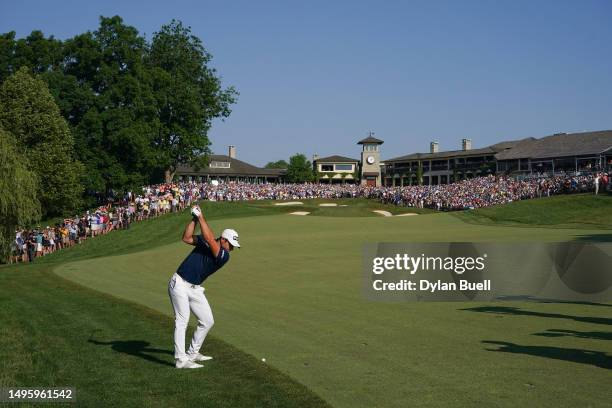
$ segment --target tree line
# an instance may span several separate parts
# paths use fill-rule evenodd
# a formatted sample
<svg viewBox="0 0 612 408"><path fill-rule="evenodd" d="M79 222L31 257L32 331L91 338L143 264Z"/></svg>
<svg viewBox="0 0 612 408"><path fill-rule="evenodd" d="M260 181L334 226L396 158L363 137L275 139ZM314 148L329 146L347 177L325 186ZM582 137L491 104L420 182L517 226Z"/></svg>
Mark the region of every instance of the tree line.
<svg viewBox="0 0 612 408"><path fill-rule="evenodd" d="M183 163L203 167L210 152L208 134L214 120L228 118L239 93L232 87L223 87L219 76L211 64L211 55L190 29L175 19L163 26L148 39L118 17L100 17L98 29L63 40L34 31L25 38L17 38L14 31L0 34L0 152L2 175L0 186L0 209L3 239L14 232L14 228L41 218L71 214L77 210L95 205L99 198L139 186L172 180L177 165Z"/></svg>

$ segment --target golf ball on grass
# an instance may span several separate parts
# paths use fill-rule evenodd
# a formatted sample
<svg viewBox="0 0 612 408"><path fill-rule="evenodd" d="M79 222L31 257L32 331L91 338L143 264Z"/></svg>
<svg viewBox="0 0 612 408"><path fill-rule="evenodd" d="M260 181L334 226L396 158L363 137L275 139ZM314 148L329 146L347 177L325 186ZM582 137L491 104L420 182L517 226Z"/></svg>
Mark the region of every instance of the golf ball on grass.
<svg viewBox="0 0 612 408"><path fill-rule="evenodd" d="M264 358L261 359L262 362L266 362L266 359Z"/></svg>

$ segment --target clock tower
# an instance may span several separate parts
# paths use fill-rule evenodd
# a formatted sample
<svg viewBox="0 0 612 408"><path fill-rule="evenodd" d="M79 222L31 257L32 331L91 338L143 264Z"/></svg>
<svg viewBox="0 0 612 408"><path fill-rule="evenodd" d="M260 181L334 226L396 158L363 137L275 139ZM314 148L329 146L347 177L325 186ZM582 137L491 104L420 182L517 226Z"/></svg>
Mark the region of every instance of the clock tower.
<svg viewBox="0 0 612 408"><path fill-rule="evenodd" d="M373 132L369 132L369 136L364 139L356 143L362 145L361 162L361 184L371 186L381 186L380 153L380 146L384 143L382 140L375 138Z"/></svg>

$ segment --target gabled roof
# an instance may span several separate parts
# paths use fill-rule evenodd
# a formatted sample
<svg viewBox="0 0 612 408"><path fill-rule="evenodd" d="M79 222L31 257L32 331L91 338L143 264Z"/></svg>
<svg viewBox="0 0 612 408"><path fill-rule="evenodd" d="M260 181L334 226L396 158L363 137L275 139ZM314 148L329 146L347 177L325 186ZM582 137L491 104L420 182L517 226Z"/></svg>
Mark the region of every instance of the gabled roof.
<svg viewBox="0 0 612 408"><path fill-rule="evenodd" d="M587 132L568 134L564 133L560 134L556 134L538 139L531 138L523 140L512 148L496 154L496 159L501 160L508 160L526 158L539 158L562 157L580 155L599 154L608 150L612 149L612 130L607 130L603 131Z"/></svg>
<svg viewBox="0 0 612 408"><path fill-rule="evenodd" d="M528 140L536 140L532 137L527 138L519 140L507 141L503 141L490 146L489 147L494 150L496 150L499 152L504 150L509 149L515 146L519 143Z"/></svg>
<svg viewBox="0 0 612 408"><path fill-rule="evenodd" d="M455 157L481 155L492 155L497 152L489 147L485 148L465 150L446 151L434 153L414 153L412 154L384 160L386 162L400 161L413 160L430 160L445 159Z"/></svg>
<svg viewBox="0 0 612 408"><path fill-rule="evenodd" d="M188 174L234 175L239 176L277 176L286 174L286 169L272 169L260 168L226 155L209 155L209 163L214 161L219 162L229 162L231 167L227 168L213 167L205 166L197 170L191 166L185 165L177 165L177 173Z"/></svg>
<svg viewBox="0 0 612 408"><path fill-rule="evenodd" d="M430 160L447 159L457 157L471 156L494 155L497 153L510 149L523 141L521 140L517 140L515 141L504 141L487 147L475 149L463 150L444 151L435 153L416 153L384 160L386 162L404 161L413 160Z"/></svg>
<svg viewBox="0 0 612 408"><path fill-rule="evenodd" d="M385 142L381 140L373 137L371 135L363 139L356 143L359 144L382 144Z"/></svg>
<svg viewBox="0 0 612 408"><path fill-rule="evenodd" d="M322 158L319 158L313 161L315 162L322 163L320 162L334 163L357 162L358 164L359 160L354 159L337 155L334 155L326 157Z"/></svg>

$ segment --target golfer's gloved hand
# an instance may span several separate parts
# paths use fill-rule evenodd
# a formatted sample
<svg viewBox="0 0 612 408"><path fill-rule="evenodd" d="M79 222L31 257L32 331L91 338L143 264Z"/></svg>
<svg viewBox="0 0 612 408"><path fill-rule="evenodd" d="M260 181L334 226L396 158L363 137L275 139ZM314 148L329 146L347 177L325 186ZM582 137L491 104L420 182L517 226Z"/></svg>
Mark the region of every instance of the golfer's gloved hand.
<svg viewBox="0 0 612 408"><path fill-rule="evenodd" d="M191 213L194 218L199 218L201 215L201 211L199 207L197 206L193 206L195 207L192 207Z"/></svg>

